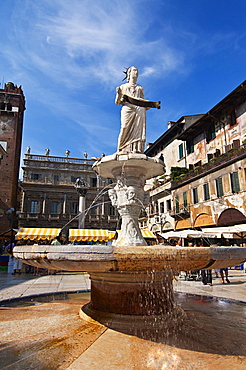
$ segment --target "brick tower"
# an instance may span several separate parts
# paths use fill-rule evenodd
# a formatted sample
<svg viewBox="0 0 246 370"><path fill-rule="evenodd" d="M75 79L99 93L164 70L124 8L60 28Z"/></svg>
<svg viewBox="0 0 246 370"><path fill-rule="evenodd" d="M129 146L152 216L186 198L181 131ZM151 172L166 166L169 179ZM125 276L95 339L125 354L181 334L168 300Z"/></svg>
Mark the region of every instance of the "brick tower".
<svg viewBox="0 0 246 370"><path fill-rule="evenodd" d="M0 89L0 143L7 153L0 160L0 234L4 232L10 228L10 221L6 215L6 211L13 207L16 211L18 205L17 202L18 182L20 162L21 146L22 141L23 121L25 106L25 98L21 86L18 87L11 82L8 82L3 89ZM13 222L11 227L16 227L15 221Z"/></svg>

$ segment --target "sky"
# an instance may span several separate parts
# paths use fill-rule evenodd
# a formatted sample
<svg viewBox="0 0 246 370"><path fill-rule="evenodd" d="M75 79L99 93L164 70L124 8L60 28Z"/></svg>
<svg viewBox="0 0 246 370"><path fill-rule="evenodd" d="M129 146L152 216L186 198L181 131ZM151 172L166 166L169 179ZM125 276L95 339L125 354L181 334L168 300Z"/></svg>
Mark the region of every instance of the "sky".
<svg viewBox="0 0 246 370"><path fill-rule="evenodd" d="M147 142L153 142L167 130L167 122L177 120L184 115L205 113L245 80L246 52L246 29L245 24L246 0L185 0L5 0L1 0L0 33L0 78L1 86L9 81L22 86L26 100L26 108L24 122L22 157L29 145L33 154L45 154L45 148L50 148L50 155L64 156L66 150L70 150L70 157L82 158L85 150L88 154L88 158L112 154L117 150L117 140L120 128L120 107L114 103L116 87L122 84L125 68L133 65L139 68L138 83L144 87L146 100L161 101L161 110L151 109L147 111Z"/></svg>

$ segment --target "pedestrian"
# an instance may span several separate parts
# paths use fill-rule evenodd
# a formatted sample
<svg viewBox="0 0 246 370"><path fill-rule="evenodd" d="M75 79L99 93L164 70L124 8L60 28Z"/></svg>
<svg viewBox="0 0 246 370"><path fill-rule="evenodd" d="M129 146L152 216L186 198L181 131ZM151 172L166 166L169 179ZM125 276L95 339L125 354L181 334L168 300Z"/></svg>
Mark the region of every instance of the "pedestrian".
<svg viewBox="0 0 246 370"><path fill-rule="evenodd" d="M218 274L220 273L220 269L214 269L216 279L217 278L219 278L219 275Z"/></svg>
<svg viewBox="0 0 246 370"><path fill-rule="evenodd" d="M61 244L58 237L56 237L56 239L55 237L51 243L51 245L61 245Z"/></svg>
<svg viewBox="0 0 246 370"><path fill-rule="evenodd" d="M13 256L14 262L14 270L12 274L13 275L17 274L15 273L21 274L22 264L22 262L14 257Z"/></svg>
<svg viewBox="0 0 246 370"><path fill-rule="evenodd" d="M208 269L210 270L201 270L202 283L205 285L210 284L208 285L212 286L212 270Z"/></svg>
<svg viewBox="0 0 246 370"><path fill-rule="evenodd" d="M222 283L225 284L225 279L226 277L226 282L229 283L230 283L230 280L228 278L228 268L221 268L220 270L221 280L222 278ZM224 274L225 272L225 276L224 278Z"/></svg>

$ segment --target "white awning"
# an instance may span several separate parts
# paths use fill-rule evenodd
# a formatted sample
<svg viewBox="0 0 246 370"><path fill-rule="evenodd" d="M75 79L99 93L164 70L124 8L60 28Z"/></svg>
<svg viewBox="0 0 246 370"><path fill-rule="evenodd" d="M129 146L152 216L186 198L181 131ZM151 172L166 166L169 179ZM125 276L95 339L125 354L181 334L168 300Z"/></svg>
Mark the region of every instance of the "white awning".
<svg viewBox="0 0 246 370"><path fill-rule="evenodd" d="M215 232L219 233L226 238L245 238L246 236L246 224L238 224L231 226L227 226L211 228L203 228L202 231L205 232Z"/></svg>
<svg viewBox="0 0 246 370"><path fill-rule="evenodd" d="M181 239L184 238L212 238L221 237L221 233L219 233L215 230L206 232L204 230L202 231L201 231L189 229L185 230L177 231L172 231L164 233L161 234L162 237L166 239L175 238Z"/></svg>

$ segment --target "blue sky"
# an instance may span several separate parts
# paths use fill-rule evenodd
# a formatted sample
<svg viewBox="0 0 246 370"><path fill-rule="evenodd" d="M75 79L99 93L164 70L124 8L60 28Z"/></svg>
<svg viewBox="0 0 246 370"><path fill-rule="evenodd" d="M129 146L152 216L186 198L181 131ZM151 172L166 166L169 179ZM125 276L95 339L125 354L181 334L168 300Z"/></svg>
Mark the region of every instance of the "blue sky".
<svg viewBox="0 0 246 370"><path fill-rule="evenodd" d="M103 151L107 155L116 151L118 137L120 126L120 107L114 104L115 88L122 83L124 67L135 65L140 69L138 83L144 87L146 99L163 102L161 110L148 110L147 115L147 142L154 142L167 128L167 122L178 120L182 115L205 113L241 83L245 80L246 52L246 29L245 24L246 4L245 0L218 0L214 1L206 0L88 0L1 0L0 37L0 83L11 81L18 85L22 85L26 100L26 106L23 141L23 153L28 145L32 153L43 154L48 146L51 155L64 155L66 149L70 150L72 157L81 157L86 149L89 157L100 156Z"/></svg>

